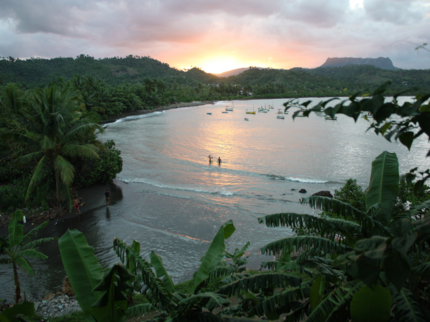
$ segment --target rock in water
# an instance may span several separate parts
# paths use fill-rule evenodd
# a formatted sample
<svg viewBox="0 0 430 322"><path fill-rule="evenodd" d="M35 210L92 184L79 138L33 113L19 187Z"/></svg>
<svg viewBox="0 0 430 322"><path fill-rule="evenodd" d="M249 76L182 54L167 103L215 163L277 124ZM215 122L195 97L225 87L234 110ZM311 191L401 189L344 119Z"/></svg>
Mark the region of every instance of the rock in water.
<svg viewBox="0 0 430 322"><path fill-rule="evenodd" d="M299 193L305 193L308 192L304 189L301 189L300 188Z"/></svg>
<svg viewBox="0 0 430 322"><path fill-rule="evenodd" d="M316 193L311 196L320 196L324 197L333 198L333 195L329 192L331 191L320 191Z"/></svg>
<svg viewBox="0 0 430 322"><path fill-rule="evenodd" d="M69 296L74 296L75 294L70 283L68 276L66 276L63 281L62 289L62 293L67 294Z"/></svg>

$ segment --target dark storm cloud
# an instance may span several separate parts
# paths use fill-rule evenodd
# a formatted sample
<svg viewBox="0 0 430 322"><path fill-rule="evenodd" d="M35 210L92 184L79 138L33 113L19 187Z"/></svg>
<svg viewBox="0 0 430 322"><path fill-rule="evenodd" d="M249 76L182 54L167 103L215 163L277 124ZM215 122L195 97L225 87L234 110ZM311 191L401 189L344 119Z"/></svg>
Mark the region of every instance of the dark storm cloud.
<svg viewBox="0 0 430 322"><path fill-rule="evenodd" d="M28 0L2 0L0 3L0 18L13 20L15 26L15 30L19 33L37 33L37 32L58 34L76 37L80 37L84 36L84 30L80 30L79 28L87 17L87 12L94 10L94 5L87 1L75 0L64 1L48 0L40 0L36 1Z"/></svg>

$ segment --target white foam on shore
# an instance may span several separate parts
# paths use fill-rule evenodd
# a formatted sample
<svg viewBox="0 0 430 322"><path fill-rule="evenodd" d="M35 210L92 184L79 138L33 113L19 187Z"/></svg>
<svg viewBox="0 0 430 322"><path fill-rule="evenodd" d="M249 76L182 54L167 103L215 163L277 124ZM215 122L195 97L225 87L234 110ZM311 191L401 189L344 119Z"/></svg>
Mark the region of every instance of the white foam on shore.
<svg viewBox="0 0 430 322"><path fill-rule="evenodd" d="M170 189L174 190L189 191L201 193L216 194L227 196L232 196L233 192L226 190L224 187L220 188L205 188L185 186L179 186L167 184L164 184L150 180L142 178L127 179L119 178L117 179L125 183L138 183L151 185L160 188Z"/></svg>
<svg viewBox="0 0 430 322"><path fill-rule="evenodd" d="M325 180L307 179L303 178L285 177L285 179L294 182L308 183L312 183L319 184L327 183L330 181Z"/></svg>
<svg viewBox="0 0 430 322"><path fill-rule="evenodd" d="M139 119L143 118L156 116L164 113L166 111L159 111L155 112L146 114L138 115L128 116L124 118L119 119L112 123L108 123L102 126L105 128L110 125L127 121Z"/></svg>
<svg viewBox="0 0 430 322"><path fill-rule="evenodd" d="M287 180L293 182L297 182L315 184L320 184L327 183L330 181L324 180L313 179L303 178L289 177L281 175L278 175L270 174L265 176L275 180Z"/></svg>

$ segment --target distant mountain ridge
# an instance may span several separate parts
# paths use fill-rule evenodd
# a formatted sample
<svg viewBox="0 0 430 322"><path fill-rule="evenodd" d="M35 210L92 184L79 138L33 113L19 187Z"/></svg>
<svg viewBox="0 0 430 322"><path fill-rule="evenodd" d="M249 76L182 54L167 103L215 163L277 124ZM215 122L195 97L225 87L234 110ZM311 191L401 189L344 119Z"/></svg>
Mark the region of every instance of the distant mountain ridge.
<svg viewBox="0 0 430 322"><path fill-rule="evenodd" d="M249 67L244 67L246 68L240 68L227 71L217 74L213 74L219 77L226 77L235 76L241 74L241 73L246 71L250 69ZM252 68L261 69L266 69L268 68L262 67L254 67Z"/></svg>
<svg viewBox="0 0 430 322"><path fill-rule="evenodd" d="M332 58L327 58L326 62L319 67L343 67L349 65L369 65L388 70L395 70L400 69L394 66L390 58L386 57L370 58L359 58L347 57L339 58L336 57Z"/></svg>

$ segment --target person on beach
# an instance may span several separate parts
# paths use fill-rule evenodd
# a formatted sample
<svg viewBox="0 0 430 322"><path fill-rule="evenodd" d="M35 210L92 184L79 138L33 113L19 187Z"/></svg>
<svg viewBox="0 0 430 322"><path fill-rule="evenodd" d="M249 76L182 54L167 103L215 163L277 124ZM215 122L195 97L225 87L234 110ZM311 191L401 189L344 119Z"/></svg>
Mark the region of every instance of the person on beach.
<svg viewBox="0 0 430 322"><path fill-rule="evenodd" d="M108 189L107 188L105 194L107 207L109 207L109 201L110 193Z"/></svg>
<svg viewBox="0 0 430 322"><path fill-rule="evenodd" d="M75 199L73 200L74 204L75 212L81 214L80 212L79 199Z"/></svg>
<svg viewBox="0 0 430 322"><path fill-rule="evenodd" d="M221 159L219 156L218 160L218 164L221 165L222 160Z"/></svg>
<svg viewBox="0 0 430 322"><path fill-rule="evenodd" d="M209 164L211 164L213 159L214 158L210 155L208 156L209 162Z"/></svg>

